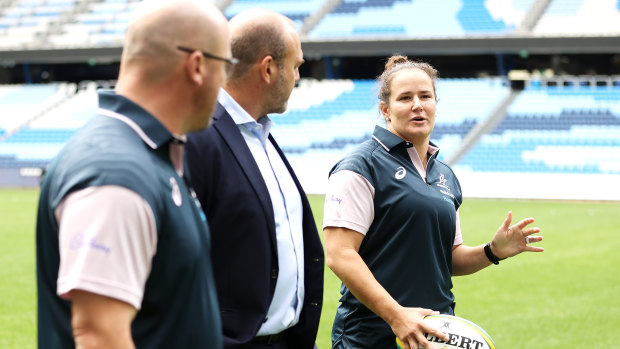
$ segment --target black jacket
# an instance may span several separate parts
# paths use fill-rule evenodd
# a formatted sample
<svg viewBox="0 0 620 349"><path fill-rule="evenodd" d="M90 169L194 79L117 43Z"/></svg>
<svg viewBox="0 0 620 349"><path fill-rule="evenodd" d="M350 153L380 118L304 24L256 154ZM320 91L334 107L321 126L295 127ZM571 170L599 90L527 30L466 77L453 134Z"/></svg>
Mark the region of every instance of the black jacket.
<svg viewBox="0 0 620 349"><path fill-rule="evenodd" d="M218 103L212 126L205 130L188 135L187 157L192 183L205 212L212 236L212 257L223 327L225 348L244 348L253 339L265 318L275 290L278 267L274 215L269 194L258 167L238 127L223 107ZM270 134L269 139L281 156L299 191L302 200L305 285L305 297L299 323L285 332L284 338L291 348L314 348L322 306L323 292L324 253L310 206L305 193L286 158Z"/></svg>

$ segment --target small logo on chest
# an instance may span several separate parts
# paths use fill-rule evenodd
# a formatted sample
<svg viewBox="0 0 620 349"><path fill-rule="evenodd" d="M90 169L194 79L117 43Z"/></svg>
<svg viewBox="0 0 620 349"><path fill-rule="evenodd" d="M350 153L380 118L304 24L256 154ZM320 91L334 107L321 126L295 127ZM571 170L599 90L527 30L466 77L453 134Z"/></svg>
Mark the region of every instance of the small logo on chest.
<svg viewBox="0 0 620 349"><path fill-rule="evenodd" d="M445 174L441 173L439 179L439 183L438 181L437 186L447 189L449 192L450 188L447 185L447 180L444 175Z"/></svg>
<svg viewBox="0 0 620 349"><path fill-rule="evenodd" d="M169 182L170 180L171 190L171 195L172 199L176 206L180 207L182 204L182 197L180 189L178 184L174 177L170 177Z"/></svg>
<svg viewBox="0 0 620 349"><path fill-rule="evenodd" d="M455 197L451 192L451 190L447 184L447 180L444 175L445 174L441 173L439 178L439 182L436 184L439 188L440 187L445 189L440 189L440 192L452 198L453 199L455 199ZM444 200L446 199L444 196Z"/></svg>
<svg viewBox="0 0 620 349"><path fill-rule="evenodd" d="M397 168L397 171L394 176L395 176L396 179L400 179L399 180L404 178L406 174L406 169L403 167L401 166Z"/></svg>

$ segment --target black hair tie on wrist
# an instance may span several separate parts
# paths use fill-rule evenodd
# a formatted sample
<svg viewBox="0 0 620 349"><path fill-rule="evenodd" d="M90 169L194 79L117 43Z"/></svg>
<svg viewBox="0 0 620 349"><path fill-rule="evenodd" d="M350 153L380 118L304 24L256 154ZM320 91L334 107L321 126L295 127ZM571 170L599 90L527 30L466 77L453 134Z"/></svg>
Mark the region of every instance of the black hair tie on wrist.
<svg viewBox="0 0 620 349"><path fill-rule="evenodd" d="M491 241L484 246L484 251L487 257L493 264L498 265L499 263L499 261L506 259L504 258L499 258L493 254L490 247Z"/></svg>

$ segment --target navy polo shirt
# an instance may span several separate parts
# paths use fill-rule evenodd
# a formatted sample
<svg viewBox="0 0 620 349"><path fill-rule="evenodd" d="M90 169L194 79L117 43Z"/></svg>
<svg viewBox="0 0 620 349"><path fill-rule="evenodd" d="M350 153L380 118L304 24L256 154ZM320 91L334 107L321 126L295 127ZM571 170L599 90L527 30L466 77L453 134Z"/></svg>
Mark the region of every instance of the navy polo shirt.
<svg viewBox="0 0 620 349"><path fill-rule="evenodd" d="M169 146L174 136L156 119L146 111L128 99L110 91L99 94L100 111L68 143L50 165L42 185L37 220L38 341L41 348L71 348L75 346L72 335L70 303L56 295L60 259L59 254L58 225L54 213L55 209L66 196L76 191L94 186L114 185L126 188L138 194L148 203L154 216L157 228L158 241L150 273L146 282L141 307L132 324L132 336L137 348L220 348L222 344L222 331L211 263L210 239L205 217L187 179L178 175L171 161Z"/></svg>
<svg viewBox="0 0 620 349"><path fill-rule="evenodd" d="M335 165L329 175L346 169L364 177L374 189L374 218L358 252L377 280L400 305L407 307L419 307L448 312L454 300L451 277L452 269L452 250L455 238L457 211L462 201L460 185L451 168L437 159L438 151L430 156L426 169L426 179L422 178L412 162L407 150L412 145L384 128L376 126L372 139L363 143ZM388 345L394 346L394 335L388 325L354 297L343 284L341 291L342 295L334 326L333 338L335 342L342 340L346 347L380 348Z"/></svg>

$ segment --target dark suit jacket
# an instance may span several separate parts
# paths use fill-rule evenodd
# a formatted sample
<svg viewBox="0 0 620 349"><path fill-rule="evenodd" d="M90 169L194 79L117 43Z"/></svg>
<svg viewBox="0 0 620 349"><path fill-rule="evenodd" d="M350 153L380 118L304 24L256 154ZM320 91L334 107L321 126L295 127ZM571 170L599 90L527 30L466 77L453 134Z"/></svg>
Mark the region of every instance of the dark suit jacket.
<svg viewBox="0 0 620 349"><path fill-rule="evenodd" d="M278 271L274 215L268 190L254 159L238 127L225 109L218 103L212 126L200 132L189 134L186 150L189 169L194 188L206 214L212 237L212 256L223 327L225 348L246 348L264 321L274 293ZM305 284L305 298L299 323L286 331L284 337L292 349L314 348L322 306L323 290L324 256L323 249L307 197L293 171L281 150L270 134L269 139L278 151L295 182L301 196L303 209L303 229Z"/></svg>

